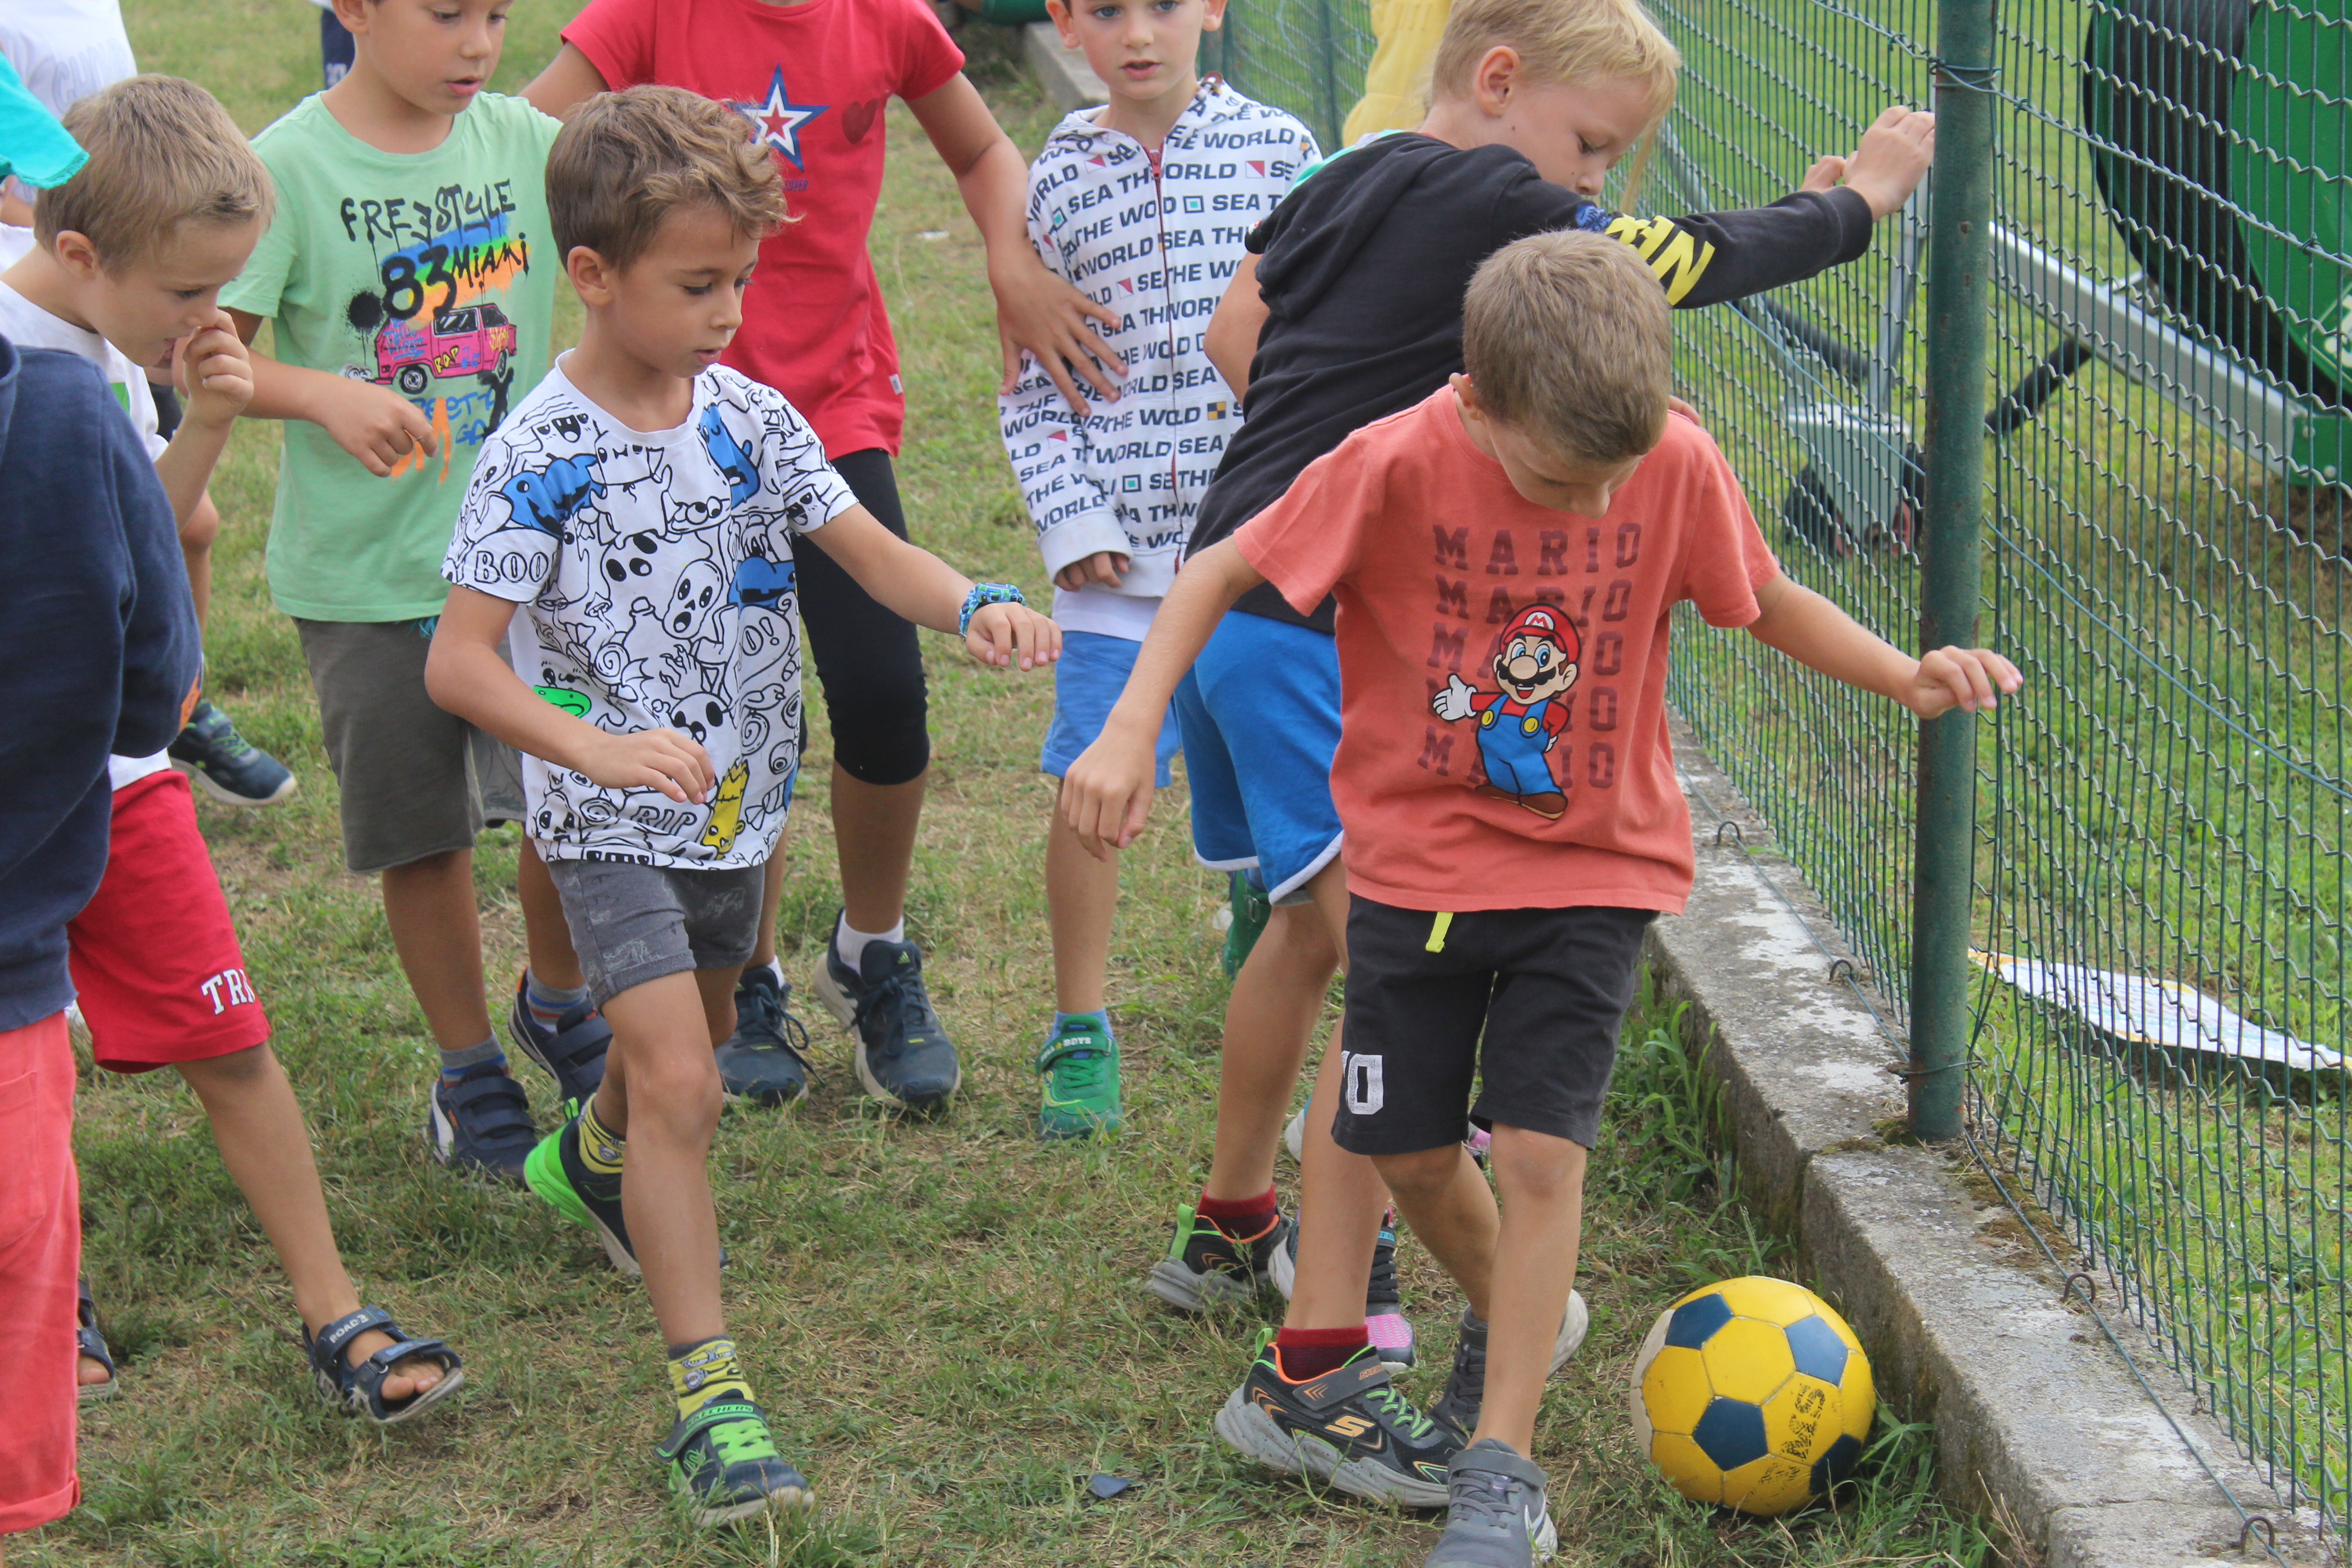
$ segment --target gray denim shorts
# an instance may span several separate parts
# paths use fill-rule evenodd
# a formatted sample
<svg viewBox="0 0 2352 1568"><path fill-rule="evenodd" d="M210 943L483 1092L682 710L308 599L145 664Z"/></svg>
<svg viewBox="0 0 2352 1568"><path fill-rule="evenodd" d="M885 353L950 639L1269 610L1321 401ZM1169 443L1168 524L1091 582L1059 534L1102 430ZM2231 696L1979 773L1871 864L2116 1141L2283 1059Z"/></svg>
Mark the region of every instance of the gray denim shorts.
<svg viewBox="0 0 2352 1568"><path fill-rule="evenodd" d="M593 1001L601 1007L614 995L669 974L695 970L740 968L756 948L764 867L703 870L604 860L550 859L546 868L561 899L574 947Z"/></svg>

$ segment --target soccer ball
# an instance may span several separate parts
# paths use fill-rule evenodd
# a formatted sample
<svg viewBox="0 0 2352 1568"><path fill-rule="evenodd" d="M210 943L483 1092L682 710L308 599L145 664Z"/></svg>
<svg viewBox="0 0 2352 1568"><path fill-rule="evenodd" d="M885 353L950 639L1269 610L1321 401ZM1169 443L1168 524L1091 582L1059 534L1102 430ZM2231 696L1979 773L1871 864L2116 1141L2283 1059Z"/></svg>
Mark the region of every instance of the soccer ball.
<svg viewBox="0 0 2352 1568"><path fill-rule="evenodd" d="M1747 1277L1704 1287L1681 1298L1660 1315L1640 1349L1632 1392L1632 1416L1643 1452L1683 1496L1759 1516L1779 1515L1828 1493L1854 1468L1871 1426L1875 1405L1872 1369L1848 1324L1821 1299L1801 1286L1769 1277Z"/></svg>

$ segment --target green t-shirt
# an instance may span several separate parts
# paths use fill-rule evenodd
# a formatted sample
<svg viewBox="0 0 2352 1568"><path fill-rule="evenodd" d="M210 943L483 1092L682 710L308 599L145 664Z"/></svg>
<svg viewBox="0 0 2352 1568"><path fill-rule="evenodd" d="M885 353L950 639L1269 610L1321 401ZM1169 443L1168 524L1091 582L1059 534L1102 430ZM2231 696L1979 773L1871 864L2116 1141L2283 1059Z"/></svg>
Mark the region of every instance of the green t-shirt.
<svg viewBox="0 0 2352 1568"><path fill-rule="evenodd" d="M283 613L313 620L386 622L436 616L446 596L440 568L483 438L548 371L555 281L562 272L544 202L544 165L559 124L518 97L485 92L457 118L444 144L425 153L388 154L353 137L314 94L254 139L278 188L277 214L246 268L222 294L222 305L274 321L274 355L282 362L393 387L425 413L441 440L437 457L413 451L390 479L374 477L313 421L288 420L266 566L274 601Z"/></svg>

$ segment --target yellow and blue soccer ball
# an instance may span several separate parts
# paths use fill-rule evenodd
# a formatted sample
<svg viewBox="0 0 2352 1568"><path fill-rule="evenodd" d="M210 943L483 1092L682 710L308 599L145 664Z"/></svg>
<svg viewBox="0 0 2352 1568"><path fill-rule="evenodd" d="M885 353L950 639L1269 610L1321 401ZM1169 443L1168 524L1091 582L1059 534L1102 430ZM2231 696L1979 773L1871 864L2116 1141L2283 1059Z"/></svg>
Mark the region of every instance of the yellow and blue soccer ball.
<svg viewBox="0 0 2352 1568"><path fill-rule="evenodd" d="M1827 1494L1854 1469L1873 1422L1875 1402L1871 1368L1856 1337L1840 1315L1809 1289L1774 1278L1747 1277L1704 1287L1679 1299L1659 1316L1639 1352L1632 1394L1633 1418L1643 1451L1685 1497L1759 1516L1776 1516Z"/></svg>

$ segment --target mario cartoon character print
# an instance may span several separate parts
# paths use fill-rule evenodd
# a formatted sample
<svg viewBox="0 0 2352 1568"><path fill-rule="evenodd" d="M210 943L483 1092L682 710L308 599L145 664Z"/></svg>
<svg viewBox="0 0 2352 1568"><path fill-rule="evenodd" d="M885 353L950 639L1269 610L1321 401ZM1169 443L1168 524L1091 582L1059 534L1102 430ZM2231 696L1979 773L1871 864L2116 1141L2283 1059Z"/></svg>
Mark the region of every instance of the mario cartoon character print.
<svg viewBox="0 0 2352 1568"><path fill-rule="evenodd" d="M1514 801L1546 819L1558 819L1568 803L1550 770L1549 756L1570 717L1564 699L1578 679L1580 642L1575 628L1557 607L1538 603L1519 612L1505 629L1491 667L1496 690L1481 692L1455 673L1431 699L1432 711L1449 723L1473 720L1485 781L1478 793Z"/></svg>

